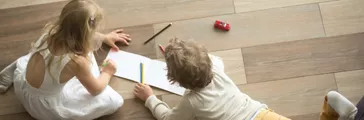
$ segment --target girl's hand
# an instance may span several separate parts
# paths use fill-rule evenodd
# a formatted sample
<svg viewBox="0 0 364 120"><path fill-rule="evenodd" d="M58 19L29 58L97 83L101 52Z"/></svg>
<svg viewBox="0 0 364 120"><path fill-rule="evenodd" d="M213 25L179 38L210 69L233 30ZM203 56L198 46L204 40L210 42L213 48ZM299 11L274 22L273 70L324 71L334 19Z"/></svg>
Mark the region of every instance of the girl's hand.
<svg viewBox="0 0 364 120"><path fill-rule="evenodd" d="M149 85L139 83L135 86L134 91L135 92L133 92L135 96L142 100L142 101L146 101L149 97L153 95L153 91Z"/></svg>
<svg viewBox="0 0 364 120"><path fill-rule="evenodd" d="M107 73L111 75L111 76L115 74L116 70L116 64L113 60L107 59L109 60L105 60L104 63L105 64L107 65L105 67L104 65L101 71Z"/></svg>
<svg viewBox="0 0 364 120"><path fill-rule="evenodd" d="M118 46L114 44L116 43L114 42L121 42L125 44L125 45L129 45L129 43L131 40L130 35L128 34L123 33L123 29L119 29L115 30L105 35L104 43L108 45L113 49L117 51L119 50Z"/></svg>

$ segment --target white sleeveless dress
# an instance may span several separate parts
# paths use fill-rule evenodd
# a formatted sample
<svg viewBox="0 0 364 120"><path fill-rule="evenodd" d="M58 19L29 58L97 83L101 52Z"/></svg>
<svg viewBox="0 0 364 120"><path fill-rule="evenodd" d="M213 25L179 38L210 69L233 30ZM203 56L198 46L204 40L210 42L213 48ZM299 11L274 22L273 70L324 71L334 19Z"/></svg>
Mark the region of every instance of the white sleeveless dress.
<svg viewBox="0 0 364 120"><path fill-rule="evenodd" d="M76 77L74 77L66 83L60 83L59 80L60 75L63 68L70 60L69 55L59 56L55 56L51 65L51 69L46 68L45 73L44 80L40 88L35 88L28 84L25 78L27 64L32 54L39 51L34 50L27 55L22 57L17 60L17 68L14 74L14 83L15 93L22 103L24 107L32 117L42 120L69 120L67 119L87 120L94 119L114 112L123 105L123 100L121 96L109 86L106 87L103 92L96 96L92 96L80 82ZM99 70L94 56L91 52L89 55L92 61L91 66L91 71L96 78L100 75ZM50 53L48 49L39 52L43 57L47 66L51 53ZM39 44L43 36L35 43Z"/></svg>

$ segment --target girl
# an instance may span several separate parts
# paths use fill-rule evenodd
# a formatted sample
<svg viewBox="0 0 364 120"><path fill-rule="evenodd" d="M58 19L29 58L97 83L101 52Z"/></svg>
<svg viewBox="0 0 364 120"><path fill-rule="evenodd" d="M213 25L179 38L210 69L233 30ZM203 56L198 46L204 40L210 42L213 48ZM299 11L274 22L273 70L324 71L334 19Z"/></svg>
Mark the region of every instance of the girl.
<svg viewBox="0 0 364 120"><path fill-rule="evenodd" d="M145 102L145 106L149 108L158 120L239 120L288 120L288 119L268 109L266 105L254 100L247 95L241 92L229 77L224 72L224 65L221 59L215 56L208 55L207 51L203 46L199 45L193 41L182 41L174 39L170 41L170 45L166 47L165 55L168 71L168 77L172 83L177 83L181 86L192 91L185 94L178 105L172 109L171 109L154 95L152 90L148 85L138 84L134 89L134 94L139 98Z"/></svg>
<svg viewBox="0 0 364 120"><path fill-rule="evenodd" d="M128 35L122 32L122 30L117 30L105 35L100 33L95 32L102 18L102 12L98 5L91 0L73 0L65 5L58 19L55 23L46 25L47 32L43 35L33 44L29 54L20 58L0 72L0 89L3 93L14 82L15 93L31 116L37 119L47 120L62 119L94 119L115 112L123 103L122 97L108 85L110 79L116 70L114 62L110 60L104 61L108 64L100 72L93 54L93 50L101 45L100 43L103 42L113 47L113 49L118 49L114 42L119 41L128 44L127 40L131 40Z"/></svg>

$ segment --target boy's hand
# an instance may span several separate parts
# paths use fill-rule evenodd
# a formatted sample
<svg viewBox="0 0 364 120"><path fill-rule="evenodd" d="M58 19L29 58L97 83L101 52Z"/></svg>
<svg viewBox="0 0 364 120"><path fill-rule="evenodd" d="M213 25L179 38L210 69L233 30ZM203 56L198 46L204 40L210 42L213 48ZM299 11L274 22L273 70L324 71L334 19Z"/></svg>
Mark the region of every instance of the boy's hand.
<svg viewBox="0 0 364 120"><path fill-rule="evenodd" d="M133 92L135 96L142 100L142 101L146 101L149 97L153 95L153 91L149 85L139 83L135 86L134 91L135 92Z"/></svg>
<svg viewBox="0 0 364 120"><path fill-rule="evenodd" d="M114 50L118 51L119 49L117 45L115 45L115 42L121 42L125 44L125 45L129 45L129 43L131 39L129 34L123 33L123 29L119 29L115 30L105 35L104 43L110 46Z"/></svg>
<svg viewBox="0 0 364 120"><path fill-rule="evenodd" d="M105 72L111 75L111 76L115 74L116 70L116 64L113 60L109 59L107 60L106 61L105 59L104 64L106 64L106 66L103 66L102 71L103 72Z"/></svg>

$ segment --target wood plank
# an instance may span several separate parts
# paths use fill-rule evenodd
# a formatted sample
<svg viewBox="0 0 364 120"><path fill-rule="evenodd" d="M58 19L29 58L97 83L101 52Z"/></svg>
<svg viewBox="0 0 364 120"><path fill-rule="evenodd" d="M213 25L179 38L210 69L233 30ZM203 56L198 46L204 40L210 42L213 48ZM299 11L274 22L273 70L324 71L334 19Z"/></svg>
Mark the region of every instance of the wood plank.
<svg viewBox="0 0 364 120"><path fill-rule="evenodd" d="M50 3L55 2L64 1L66 0L1 0L0 3L0 9L6 9L10 8L21 7L35 5Z"/></svg>
<svg viewBox="0 0 364 120"><path fill-rule="evenodd" d="M236 13L243 12L254 11L267 9L283 7L293 6L306 4L310 4L323 2L334 1L332 0L273 0L275 1L271 0L234 0L235 9Z"/></svg>
<svg viewBox="0 0 364 120"><path fill-rule="evenodd" d="M36 119L32 117L26 112L22 112L22 113L11 114L7 115L0 115L0 119L3 120L36 120Z"/></svg>
<svg viewBox="0 0 364 120"><path fill-rule="evenodd" d="M225 72L234 82L234 83L238 85L247 83L246 80L245 71L241 49L231 49L233 50L218 51L209 53L218 56L223 60L225 68Z"/></svg>
<svg viewBox="0 0 364 120"><path fill-rule="evenodd" d="M128 120L132 119L145 120L155 120L151 113L150 113L148 108L144 107L144 102L141 101L136 99L126 99L124 105L119 110L114 113L113 114L104 116L97 119L98 120ZM23 112L21 113L12 114L4 115L0 115L0 119L3 120L36 120L30 116L27 112ZM159 95L158 98L161 98Z"/></svg>
<svg viewBox="0 0 364 120"><path fill-rule="evenodd" d="M291 79L282 80L250 84L240 85L238 86L240 90L250 96L251 98L261 102L267 104L269 108L273 109L276 112L285 116L290 116L303 115L307 114L320 112L325 95L330 91L337 89L334 76L333 74L323 74L325 75L320 75L303 77Z"/></svg>
<svg viewBox="0 0 364 120"><path fill-rule="evenodd" d="M333 36L347 34L353 33L364 32L364 1L360 0L341 0L337 1L324 3L320 3L320 6L322 14L323 21L327 37L328 36Z"/></svg>
<svg viewBox="0 0 364 120"><path fill-rule="evenodd" d="M144 106L144 102L141 101L137 99L127 99L126 101L125 99L123 106L116 112L110 115L104 116L100 118L96 119L99 120L155 120L155 119L149 109ZM159 96L158 98L160 98Z"/></svg>
<svg viewBox="0 0 364 120"><path fill-rule="evenodd" d="M0 53L3 59L0 59L0 69L2 69L9 64L21 56L26 54L30 48L30 43L38 38L41 34L41 30L46 23L51 20L55 19L58 15L62 5L62 3L51 3L53 4L41 5L29 6L25 7L8 9L0 10L0 26L1 31L0 32ZM43 16L41 17L34 17L36 16Z"/></svg>
<svg viewBox="0 0 364 120"><path fill-rule="evenodd" d="M319 120L320 116L320 115L319 111L318 113L314 113L302 115L293 116L289 117L290 119L295 120Z"/></svg>
<svg viewBox="0 0 364 120"><path fill-rule="evenodd" d="M148 38L154 34L153 30L154 30L152 25L142 25L140 26L136 26L123 28L125 33L130 34L132 39L132 41L129 46L126 46L121 44L117 44L121 50L137 54L151 58L157 58L156 56L155 45L155 41L150 41L149 43L145 45L143 44L145 40L150 39ZM96 61L97 59L98 63L103 62L103 61L106 57L108 53L110 48L108 47L104 47L108 45L104 45L99 51L95 52L96 54ZM113 30L111 29L112 30L107 30L104 32L102 33L108 33Z"/></svg>
<svg viewBox="0 0 364 120"><path fill-rule="evenodd" d="M21 102L20 102L15 94L14 89L14 87L11 87L6 93L2 94L0 94L0 115L12 114L17 113L25 112L25 108L22 106Z"/></svg>
<svg viewBox="0 0 364 120"><path fill-rule="evenodd" d="M363 90L364 92L364 70L355 70L357 71L352 71L337 73L335 73L336 81L337 81L338 91L344 96L349 99L352 103L356 105L361 99L364 95Z"/></svg>
<svg viewBox="0 0 364 120"><path fill-rule="evenodd" d="M363 37L364 39L364 33L360 33L358 34L354 34L334 37L313 39L291 42L282 43L267 45L245 48L242 50L243 54L246 73L248 83L253 83L281 79L303 76L321 74L339 72L360 69L364 68L364 48L360 45L364 44Z"/></svg>
<svg viewBox="0 0 364 120"><path fill-rule="evenodd" d="M180 96L173 94L169 94L167 95L163 95L161 96L161 100L166 103L167 103L170 108L176 107L180 102L182 98L182 96Z"/></svg>
<svg viewBox="0 0 364 120"><path fill-rule="evenodd" d="M138 83L128 80L118 77L113 77L110 81L109 85L125 99L131 99L136 97L133 94L133 90L135 86ZM152 88L155 95L161 95L170 94L172 93L153 87Z"/></svg>
<svg viewBox="0 0 364 120"><path fill-rule="evenodd" d="M233 3L232 0L178 0L131 0L97 0L98 4L103 8L105 12L106 22L106 26L124 26L122 27L156 23L177 20L194 18L211 16L215 15L230 14L234 13Z"/></svg>
<svg viewBox="0 0 364 120"><path fill-rule="evenodd" d="M156 39L157 44L167 45L170 38L174 37L174 36L180 39L188 39L192 38L200 43L205 45L208 50L213 51L223 50L267 44L314 38L325 36L322 24L318 4L309 4L311 5L306 5L283 8L266 10L239 14L218 16L212 17L179 21L175 21L171 27L154 39ZM224 32L213 28L213 24L217 20L228 21L232 27L229 32ZM168 23L154 24L154 32L157 32L167 25ZM162 55L158 53L158 57L162 57Z"/></svg>

